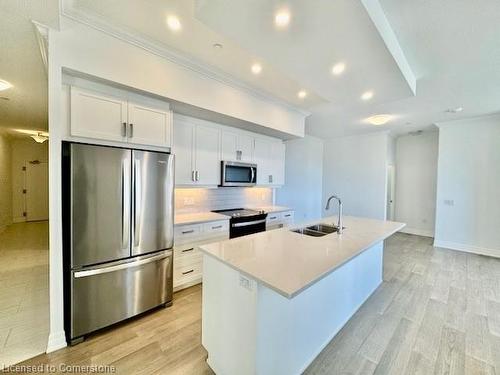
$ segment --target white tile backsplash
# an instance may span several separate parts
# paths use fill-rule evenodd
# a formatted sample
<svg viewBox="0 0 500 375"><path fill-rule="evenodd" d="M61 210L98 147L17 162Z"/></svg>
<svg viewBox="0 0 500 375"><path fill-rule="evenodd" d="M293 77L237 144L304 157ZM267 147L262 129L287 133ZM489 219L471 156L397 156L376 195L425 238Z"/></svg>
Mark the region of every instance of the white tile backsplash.
<svg viewBox="0 0 500 375"><path fill-rule="evenodd" d="M175 189L175 208L177 214L201 212L223 209L268 206L273 204L273 189L269 188L248 188L226 187L227 188L207 189L192 188L186 189Z"/></svg>

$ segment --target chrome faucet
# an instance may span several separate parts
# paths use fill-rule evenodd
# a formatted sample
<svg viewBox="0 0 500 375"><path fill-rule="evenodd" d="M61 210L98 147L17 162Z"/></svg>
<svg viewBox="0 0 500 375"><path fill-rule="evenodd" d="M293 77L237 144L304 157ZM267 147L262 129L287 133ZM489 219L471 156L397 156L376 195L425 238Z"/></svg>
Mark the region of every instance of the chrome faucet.
<svg viewBox="0 0 500 375"><path fill-rule="evenodd" d="M338 196L334 195L333 195L328 198L325 210L329 210L330 206L330 203L332 199L336 199L338 201L339 205L338 217L337 232L338 234L342 234L343 230L342 215L342 202L341 200Z"/></svg>

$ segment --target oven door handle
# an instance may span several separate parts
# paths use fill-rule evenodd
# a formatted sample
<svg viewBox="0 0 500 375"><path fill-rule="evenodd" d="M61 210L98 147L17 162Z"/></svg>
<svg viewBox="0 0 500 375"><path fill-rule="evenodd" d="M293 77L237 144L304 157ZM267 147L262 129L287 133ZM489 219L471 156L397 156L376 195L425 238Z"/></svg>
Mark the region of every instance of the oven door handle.
<svg viewBox="0 0 500 375"><path fill-rule="evenodd" d="M262 220L257 220L248 222L236 223L230 225L234 228L241 227L243 227L258 224L265 223L266 221L266 219L260 219Z"/></svg>

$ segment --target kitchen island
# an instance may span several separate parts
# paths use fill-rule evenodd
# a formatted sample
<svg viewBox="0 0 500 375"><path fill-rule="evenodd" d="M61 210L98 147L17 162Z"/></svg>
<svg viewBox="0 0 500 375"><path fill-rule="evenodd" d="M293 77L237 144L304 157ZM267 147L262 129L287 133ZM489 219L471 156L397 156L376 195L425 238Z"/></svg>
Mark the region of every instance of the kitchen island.
<svg viewBox="0 0 500 375"><path fill-rule="evenodd" d="M200 246L204 256L202 318L202 343L208 352L208 364L218 374L301 374L327 344L382 282L383 252L383 240L405 226L401 223L353 217L344 217L344 224L346 228L342 234L332 233L318 238L293 232L285 228ZM324 218L316 223L333 223L335 218Z"/></svg>

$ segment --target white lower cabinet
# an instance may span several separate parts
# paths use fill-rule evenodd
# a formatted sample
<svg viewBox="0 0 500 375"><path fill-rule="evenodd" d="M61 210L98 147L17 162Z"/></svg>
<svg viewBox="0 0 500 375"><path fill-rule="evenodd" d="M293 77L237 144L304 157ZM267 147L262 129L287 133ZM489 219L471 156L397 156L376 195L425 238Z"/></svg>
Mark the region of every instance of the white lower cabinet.
<svg viewBox="0 0 500 375"><path fill-rule="evenodd" d="M291 211L277 212L273 212L268 214L266 221L266 230L271 230L289 226L294 223L294 211L290 210Z"/></svg>
<svg viewBox="0 0 500 375"><path fill-rule="evenodd" d="M224 240L229 238L229 220L221 220L212 222L196 224L176 225L174 231L174 265L173 280L174 292L202 282L203 260L202 254L199 250L200 245L218 241Z"/></svg>

